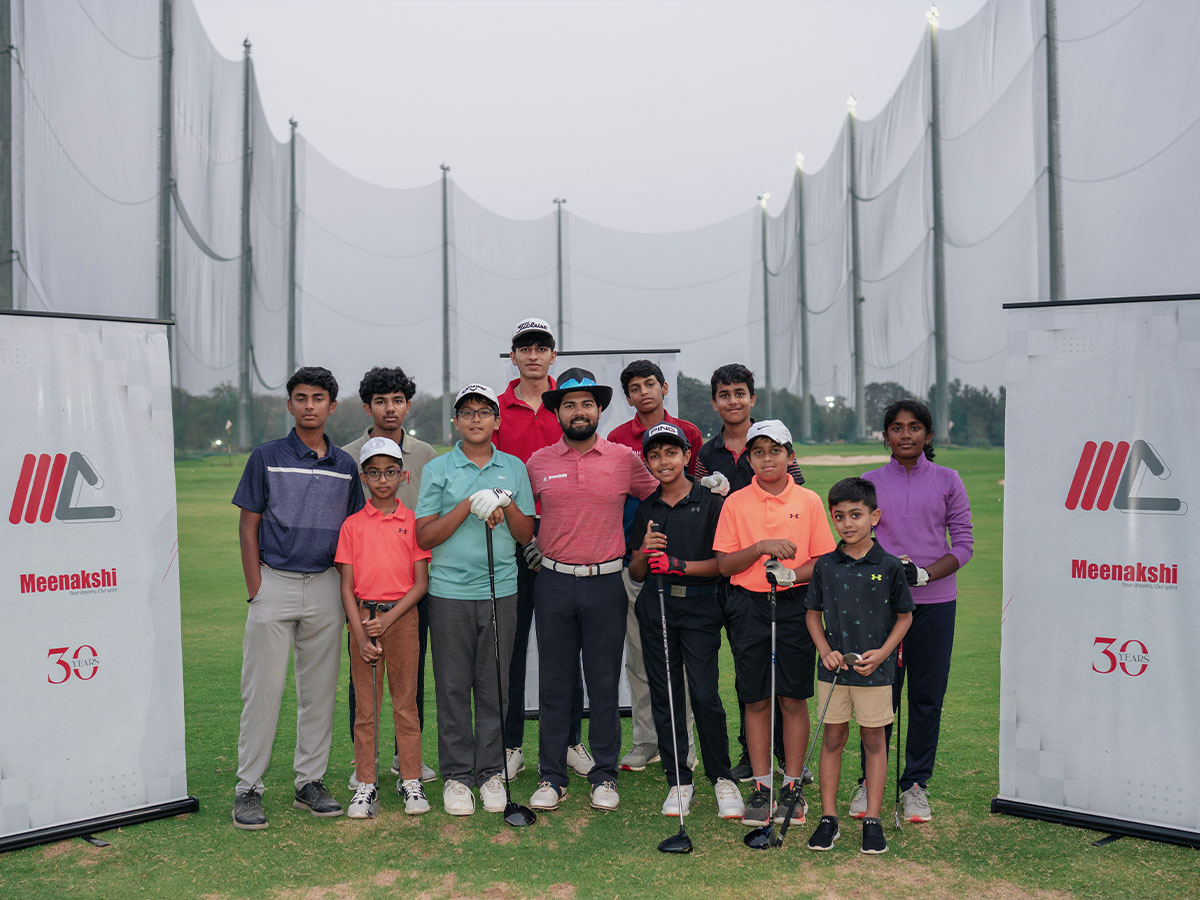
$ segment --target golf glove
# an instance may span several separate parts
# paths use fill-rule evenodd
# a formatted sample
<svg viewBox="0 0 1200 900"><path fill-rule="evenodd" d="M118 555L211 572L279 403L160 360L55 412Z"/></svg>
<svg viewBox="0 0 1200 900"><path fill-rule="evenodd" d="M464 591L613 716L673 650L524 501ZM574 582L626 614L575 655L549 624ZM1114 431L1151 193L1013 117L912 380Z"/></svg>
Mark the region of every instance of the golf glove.
<svg viewBox="0 0 1200 900"><path fill-rule="evenodd" d="M727 477L723 473L717 472L703 477L700 481L701 486L722 497L728 496L730 488L730 483Z"/></svg>
<svg viewBox="0 0 1200 900"><path fill-rule="evenodd" d="M523 554L528 568L535 571L541 567L543 558L542 554L535 538L529 541L523 548Z"/></svg>
<svg viewBox="0 0 1200 900"><path fill-rule="evenodd" d="M906 559L903 564L906 580L909 586L924 586L928 584L930 579L928 571L924 568L918 566Z"/></svg>
<svg viewBox="0 0 1200 900"><path fill-rule="evenodd" d="M764 565L768 582L772 584L787 587L793 585L796 581L796 571L787 567L779 560L773 558L766 561Z"/></svg>
<svg viewBox="0 0 1200 900"><path fill-rule="evenodd" d="M470 496L470 512L480 519L486 521L496 509L506 507L511 503L512 497L511 492L497 488L479 490Z"/></svg>
<svg viewBox="0 0 1200 900"><path fill-rule="evenodd" d="M659 575L684 575L686 567L686 562L678 558L661 553L650 557L649 562L649 568L652 573Z"/></svg>

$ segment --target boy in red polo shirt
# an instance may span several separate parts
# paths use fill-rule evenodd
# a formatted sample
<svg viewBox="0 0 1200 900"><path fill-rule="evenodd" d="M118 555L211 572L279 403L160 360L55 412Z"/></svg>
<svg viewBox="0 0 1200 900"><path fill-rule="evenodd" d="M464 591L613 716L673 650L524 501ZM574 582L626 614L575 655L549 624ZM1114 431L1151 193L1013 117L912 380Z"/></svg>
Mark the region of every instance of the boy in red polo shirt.
<svg viewBox="0 0 1200 900"><path fill-rule="evenodd" d="M419 648L417 602L427 593L430 552L417 546L414 513L398 501L395 495L404 466L400 448L391 438L375 437L365 442L360 452L361 478L371 492L371 498L361 511L346 519L341 528L335 560L341 573L341 595L350 630L352 676L356 694L354 742L356 772L360 782L347 812L350 818L373 818L378 812L375 723L381 707L381 691L371 696L377 682L372 677L372 666L384 668L392 701L398 760L401 773L397 788L405 802L405 813L416 815L430 810L421 785L421 743L416 701Z"/></svg>
<svg viewBox="0 0 1200 900"><path fill-rule="evenodd" d="M778 420L763 420L752 425L746 434L746 447L755 475L748 487L730 494L724 502L713 545L721 574L731 577L727 611L730 620L736 679L745 707L746 738L755 784L742 821L746 826L766 826L771 817L770 681L772 665L771 644L770 578L777 585L775 675L782 718L786 768L779 806L794 809L792 823L803 823L807 806L799 792L802 775L801 765L809 735L808 697L812 696L816 654L806 623L805 596L816 558L835 549L822 500L815 492L795 484L787 469L794 460L790 431Z"/></svg>

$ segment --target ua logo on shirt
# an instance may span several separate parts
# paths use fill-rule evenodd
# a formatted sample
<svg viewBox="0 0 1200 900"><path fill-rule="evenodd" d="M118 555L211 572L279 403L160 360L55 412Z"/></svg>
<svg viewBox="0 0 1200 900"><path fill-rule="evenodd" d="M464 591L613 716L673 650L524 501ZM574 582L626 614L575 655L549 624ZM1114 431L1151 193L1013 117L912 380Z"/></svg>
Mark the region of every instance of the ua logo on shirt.
<svg viewBox="0 0 1200 900"><path fill-rule="evenodd" d="M882 581L882 574L873 574L870 576L872 581Z"/></svg>

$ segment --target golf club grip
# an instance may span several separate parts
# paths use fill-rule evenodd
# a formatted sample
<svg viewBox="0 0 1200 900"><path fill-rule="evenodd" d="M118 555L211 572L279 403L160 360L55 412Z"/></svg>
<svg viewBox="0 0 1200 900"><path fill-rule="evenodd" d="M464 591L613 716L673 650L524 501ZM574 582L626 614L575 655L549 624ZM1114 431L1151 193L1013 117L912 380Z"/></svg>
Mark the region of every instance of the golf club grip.
<svg viewBox="0 0 1200 900"><path fill-rule="evenodd" d="M373 603L368 604L369 620L375 620L376 616L376 605ZM377 639L371 635L370 640L372 646L378 646Z"/></svg>

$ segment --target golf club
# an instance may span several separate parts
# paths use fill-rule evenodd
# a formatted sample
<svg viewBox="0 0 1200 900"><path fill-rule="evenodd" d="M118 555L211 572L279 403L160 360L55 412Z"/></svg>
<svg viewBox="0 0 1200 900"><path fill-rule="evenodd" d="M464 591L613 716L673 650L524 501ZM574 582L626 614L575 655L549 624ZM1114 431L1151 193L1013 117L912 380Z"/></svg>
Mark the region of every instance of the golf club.
<svg viewBox="0 0 1200 900"><path fill-rule="evenodd" d="M897 830L902 829L902 822L900 792L901 762L901 715L903 687L900 678L901 668L903 664L903 644L902 641L897 651L897 670L896 683L901 689L896 695L895 719L894 728L896 735L896 756L895 761L896 769L894 815L894 823Z"/></svg>
<svg viewBox="0 0 1200 900"><path fill-rule="evenodd" d="M486 548L487 552L491 606L494 641L498 705L498 714L503 722L504 705L501 678L500 646L498 631L493 542L491 527L485 522ZM517 828L534 824L537 818L531 809L512 800L503 742L501 742L501 755L500 760L505 789L506 801L503 818L507 824Z"/></svg>
<svg viewBox="0 0 1200 900"><path fill-rule="evenodd" d="M768 572L770 613L770 649L771 665L770 688L770 737L768 747L768 760L775 742L774 737L776 690L776 579ZM747 847L758 850L767 849L775 844L775 838L773 826L774 810L773 788L774 782L774 767L772 764L769 784L768 819L767 825L756 828L745 835L744 842Z"/></svg>
<svg viewBox="0 0 1200 900"><path fill-rule="evenodd" d="M671 718L672 744L672 753L674 761L676 793L679 812L679 832L665 839L658 844L658 850L665 853L691 853L693 849L692 843L685 830L684 817L684 801L678 763L678 748L669 657L667 623L665 615L665 603L662 576L656 574L656 582L659 601L664 655L664 665L666 672L669 713Z"/></svg>
<svg viewBox="0 0 1200 900"><path fill-rule="evenodd" d="M372 680L372 710L374 718L374 735L373 754L376 770L376 783L378 792L378 739L380 711L377 693L377 660L373 659L371 664ZM377 611L377 603L368 601L366 605L368 609L370 620L375 620ZM376 638L372 636L370 639L372 646L378 646Z"/></svg>
<svg viewBox="0 0 1200 900"><path fill-rule="evenodd" d="M821 735L826 715L841 669L834 671L829 693L820 711L816 730L811 737L803 765L807 768L818 740ZM803 785L801 785L787 810L778 838L776 846L782 845L796 806L803 794ZM846 665L851 667L856 664L861 655L852 652L843 654L843 658Z"/></svg>

